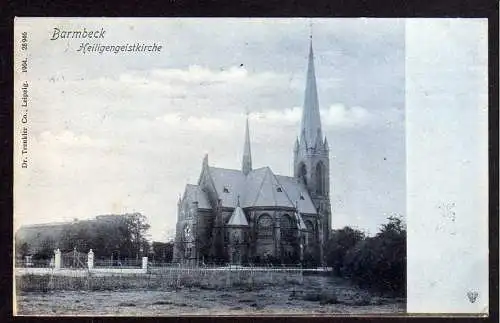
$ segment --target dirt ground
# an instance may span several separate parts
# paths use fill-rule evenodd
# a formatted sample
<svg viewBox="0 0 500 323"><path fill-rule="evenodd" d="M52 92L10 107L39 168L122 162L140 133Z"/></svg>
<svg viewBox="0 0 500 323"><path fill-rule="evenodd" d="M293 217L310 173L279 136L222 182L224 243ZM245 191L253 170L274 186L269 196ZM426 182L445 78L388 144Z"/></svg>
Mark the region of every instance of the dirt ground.
<svg viewBox="0 0 500 323"><path fill-rule="evenodd" d="M270 286L252 289L245 287L239 288L235 287L218 290L187 288L168 290L128 290L106 291L65 291L33 292L20 292L17 296L17 315L58 315L123 316L168 316L191 315L263 315L338 314L389 314L404 313L406 309L405 299L391 298L373 294L353 286L346 281L338 278L312 276L305 277L302 285L292 284L285 286Z"/></svg>

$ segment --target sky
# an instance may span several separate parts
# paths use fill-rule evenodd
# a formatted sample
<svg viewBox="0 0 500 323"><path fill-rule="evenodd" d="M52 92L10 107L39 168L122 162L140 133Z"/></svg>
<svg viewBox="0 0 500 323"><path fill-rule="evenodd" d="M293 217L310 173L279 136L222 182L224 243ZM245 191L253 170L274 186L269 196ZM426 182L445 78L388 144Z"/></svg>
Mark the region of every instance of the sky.
<svg viewBox="0 0 500 323"><path fill-rule="evenodd" d="M399 19L168 19L58 19L19 20L15 30L27 30L29 39L29 72L20 77L29 81L29 169L15 168L15 229L24 224L66 221L91 218L102 214L140 212L149 217L151 239L163 241L174 234L176 220L177 201L187 183L197 183L205 153L211 166L240 169L243 151L245 116L249 112L250 133L254 168L269 166L275 174L292 175L294 139L298 136L305 85L309 38L312 29L316 74L323 130L330 145L330 178L333 228L352 226L374 235L389 215L405 216L406 204L405 127L405 23ZM89 41L109 45L139 42L162 44L160 53L78 53L82 39L51 39L54 29L77 30L84 27L90 30L105 28L105 39Z"/></svg>

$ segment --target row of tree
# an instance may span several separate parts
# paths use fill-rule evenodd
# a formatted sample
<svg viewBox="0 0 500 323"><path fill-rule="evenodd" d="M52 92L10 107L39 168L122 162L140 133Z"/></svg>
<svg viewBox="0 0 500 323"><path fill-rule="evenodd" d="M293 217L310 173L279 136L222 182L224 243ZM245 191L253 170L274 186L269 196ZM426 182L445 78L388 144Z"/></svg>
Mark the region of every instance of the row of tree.
<svg viewBox="0 0 500 323"><path fill-rule="evenodd" d="M59 234L45 236L39 241L35 238L29 241L16 241L16 254L23 258L27 255L32 255L34 259L49 259L53 256L54 250L58 248L63 252L72 251L75 247L78 252L87 252L92 248L96 259L138 258L144 256L149 256L157 261L166 262L171 261L172 257L173 243L153 242L151 245L148 241L148 231L150 227L145 216L140 213L131 213L131 214L99 216L94 220L75 221L64 225Z"/></svg>
<svg viewBox="0 0 500 323"><path fill-rule="evenodd" d="M16 254L22 257L26 255L32 255L34 259L50 259L53 255L54 249L58 248L64 252L76 249L81 252L87 252L92 248L97 259L139 258L146 255L154 262L171 262L173 252L173 243L154 242L149 245L148 238L148 231L150 227L145 216L139 213L121 215L99 217L95 220L79 221L65 225L61 232L60 236L47 237L42 241L16 241ZM327 265L332 267L335 275L346 277L364 287L404 294L406 290L406 230L400 218L390 217L387 223L382 225L380 230L374 237L369 237L361 231L348 227L333 231L325 251ZM257 262L272 263L281 263L283 259L251 259ZM304 257L304 264L315 265L314 258L306 253ZM38 248L31 248L30 244L37 244Z"/></svg>
<svg viewBox="0 0 500 323"><path fill-rule="evenodd" d="M369 237L361 231L348 227L333 231L326 249L327 264L332 267L335 275L345 277L353 281L362 287L394 293L403 296L406 292L406 229L401 219L396 217L388 217L388 223L382 225L380 230L374 237Z"/></svg>

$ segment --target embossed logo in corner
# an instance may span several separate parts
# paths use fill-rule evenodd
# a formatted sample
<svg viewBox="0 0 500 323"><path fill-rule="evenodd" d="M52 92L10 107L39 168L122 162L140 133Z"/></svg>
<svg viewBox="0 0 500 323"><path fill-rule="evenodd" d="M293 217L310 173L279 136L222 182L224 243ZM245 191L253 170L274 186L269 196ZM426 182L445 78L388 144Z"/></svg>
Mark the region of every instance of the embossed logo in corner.
<svg viewBox="0 0 500 323"><path fill-rule="evenodd" d="M467 293L467 297L470 303L475 303L479 295L480 294L476 291L468 291Z"/></svg>

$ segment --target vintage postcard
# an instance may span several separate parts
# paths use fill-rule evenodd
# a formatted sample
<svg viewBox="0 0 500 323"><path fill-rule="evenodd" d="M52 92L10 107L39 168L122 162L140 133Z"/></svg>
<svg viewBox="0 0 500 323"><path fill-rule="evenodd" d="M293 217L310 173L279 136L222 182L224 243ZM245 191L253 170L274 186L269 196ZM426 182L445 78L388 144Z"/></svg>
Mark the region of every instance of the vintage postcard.
<svg viewBox="0 0 500 323"><path fill-rule="evenodd" d="M151 316L214 315L488 315L488 21L483 19L420 19L330 18L326 19L177 18L20 18L15 19L14 168L14 315Z"/></svg>

